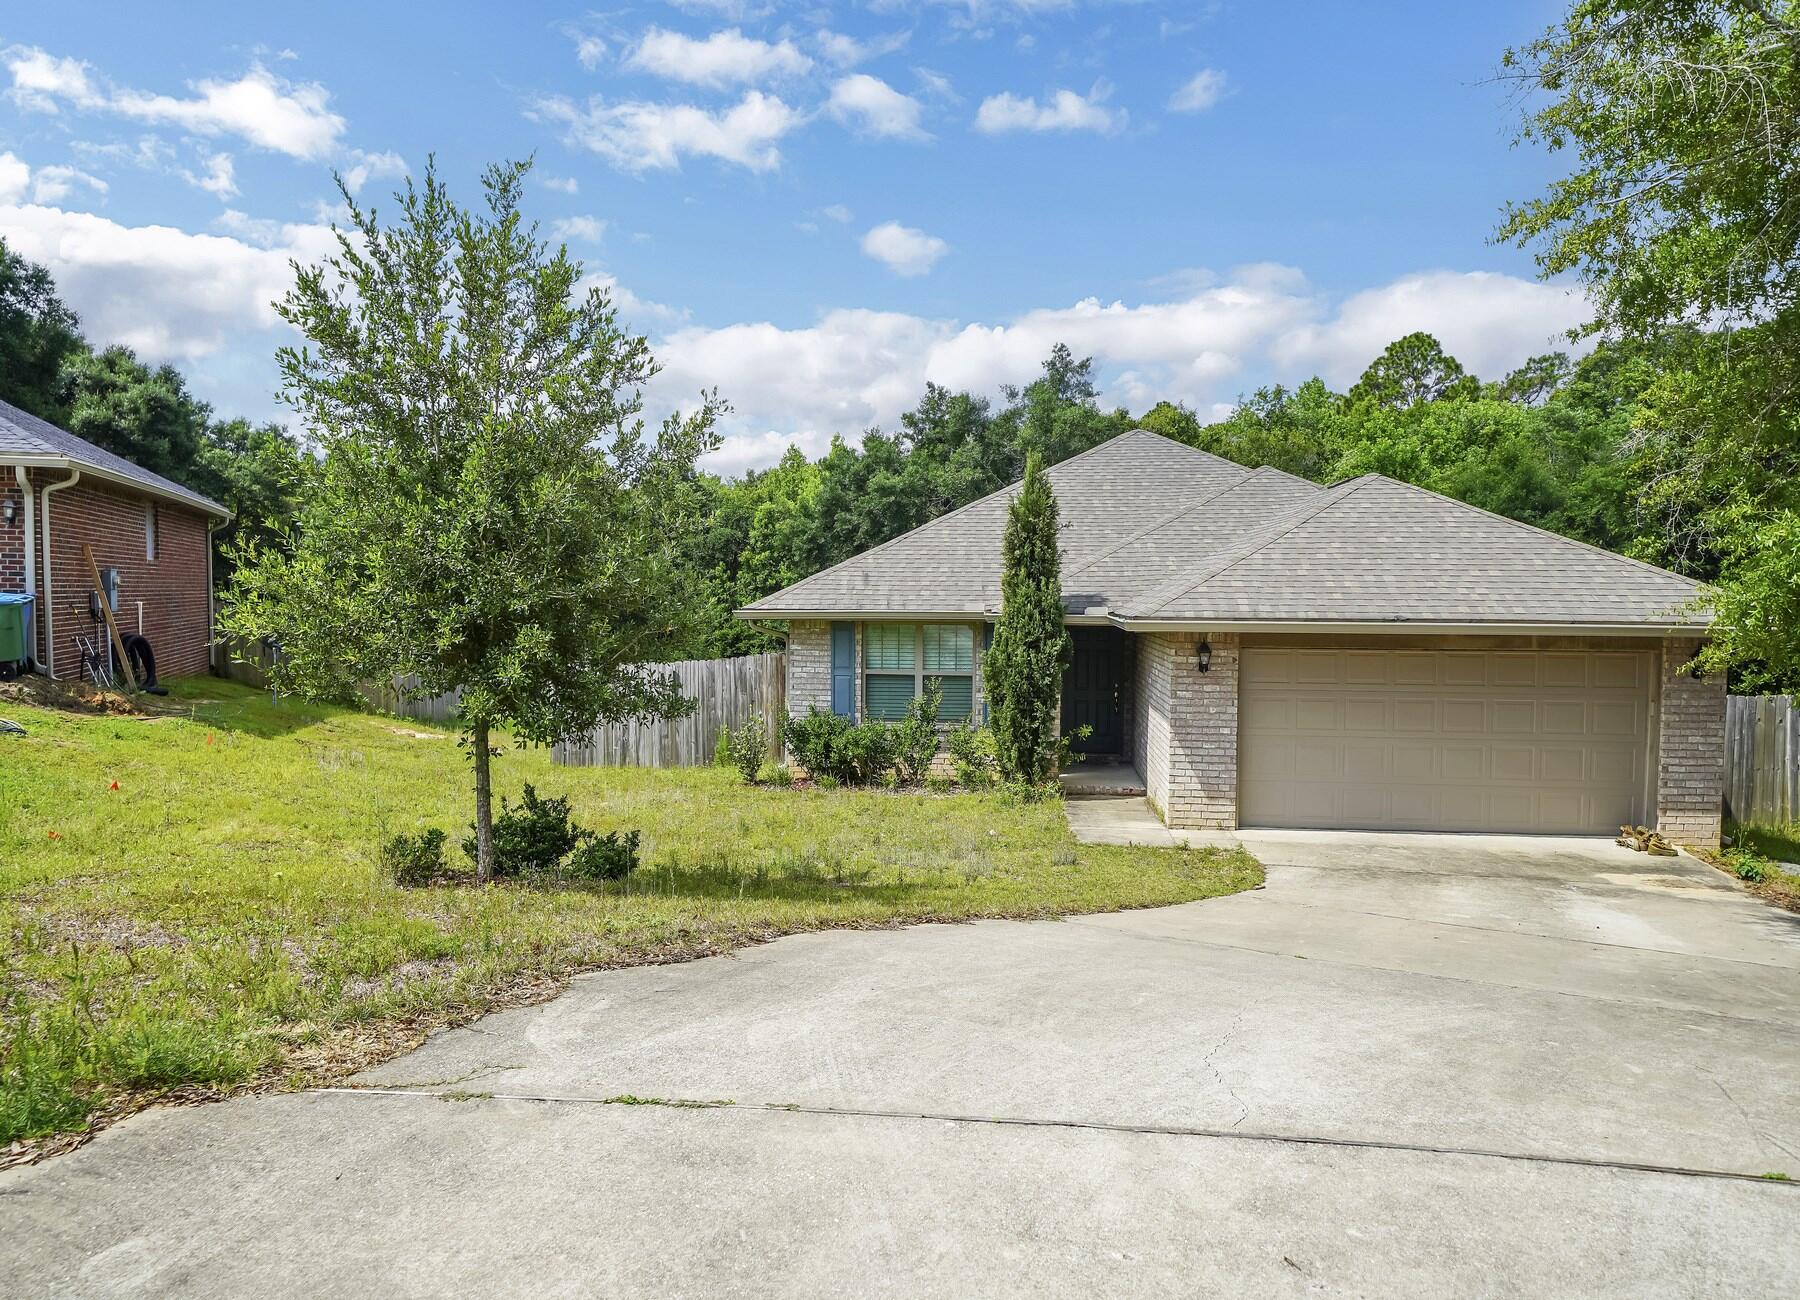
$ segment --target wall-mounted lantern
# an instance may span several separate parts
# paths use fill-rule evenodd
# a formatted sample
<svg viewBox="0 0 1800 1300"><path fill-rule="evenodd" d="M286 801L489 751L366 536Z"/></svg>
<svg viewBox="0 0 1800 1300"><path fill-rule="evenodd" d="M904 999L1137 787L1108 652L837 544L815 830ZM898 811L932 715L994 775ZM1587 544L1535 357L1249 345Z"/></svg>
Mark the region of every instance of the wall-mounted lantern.
<svg viewBox="0 0 1800 1300"><path fill-rule="evenodd" d="M0 519L5 525L10 526L16 522L19 511L19 503L9 497L0 507Z"/></svg>
<svg viewBox="0 0 1800 1300"><path fill-rule="evenodd" d="M1212 649L1209 642L1203 640L1197 648L1196 654L1198 671L1203 674L1209 672L1212 655Z"/></svg>

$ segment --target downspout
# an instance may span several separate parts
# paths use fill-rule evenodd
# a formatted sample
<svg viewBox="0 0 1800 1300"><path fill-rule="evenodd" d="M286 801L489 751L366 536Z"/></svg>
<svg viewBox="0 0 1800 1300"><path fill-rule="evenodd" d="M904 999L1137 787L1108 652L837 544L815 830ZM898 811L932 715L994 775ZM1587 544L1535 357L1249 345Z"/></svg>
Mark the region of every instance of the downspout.
<svg viewBox="0 0 1800 1300"><path fill-rule="evenodd" d="M216 623L214 566L215 562L214 534L228 522L220 520L209 520L206 532L206 545L208 561L207 585L208 607L208 669L216 675L222 675L217 662L218 637Z"/></svg>
<svg viewBox="0 0 1800 1300"><path fill-rule="evenodd" d="M81 468L74 468L68 480L47 485L42 489L43 571L43 621L45 641L45 660L42 666L46 674L52 681L56 680L54 636L50 497L52 493L74 485L81 479Z"/></svg>
<svg viewBox="0 0 1800 1300"><path fill-rule="evenodd" d="M25 591L27 595L34 595L37 587L36 566L35 499L28 472L23 465L15 465L13 469L24 500L23 528L24 536L24 573ZM28 658L35 667L38 663L35 634L26 648ZM33 607L33 616L38 613Z"/></svg>

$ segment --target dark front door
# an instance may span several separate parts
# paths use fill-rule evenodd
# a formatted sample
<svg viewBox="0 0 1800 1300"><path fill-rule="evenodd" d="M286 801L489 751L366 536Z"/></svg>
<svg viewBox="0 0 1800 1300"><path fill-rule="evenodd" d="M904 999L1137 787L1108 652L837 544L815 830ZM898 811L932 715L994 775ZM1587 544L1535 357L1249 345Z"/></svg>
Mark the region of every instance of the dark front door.
<svg viewBox="0 0 1800 1300"><path fill-rule="evenodd" d="M1073 739L1072 746L1079 753L1116 755L1123 752L1124 635L1121 630L1109 627L1070 628L1073 640L1073 659L1063 678L1061 706L1061 727L1064 735L1071 735L1083 724L1093 729L1086 739Z"/></svg>

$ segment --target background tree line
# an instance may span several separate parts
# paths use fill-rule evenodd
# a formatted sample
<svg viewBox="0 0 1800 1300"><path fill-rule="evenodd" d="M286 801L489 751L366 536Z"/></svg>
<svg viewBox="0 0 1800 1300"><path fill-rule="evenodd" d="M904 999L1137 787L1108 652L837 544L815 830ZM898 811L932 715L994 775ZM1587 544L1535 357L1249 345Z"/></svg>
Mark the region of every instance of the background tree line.
<svg viewBox="0 0 1800 1300"><path fill-rule="evenodd" d="M171 365L148 366L126 346L96 347L82 335L77 315L61 300L49 272L15 253L0 237L0 399L231 508L237 517L233 525L215 535L221 553L237 535L271 540L294 519L313 461L281 424L216 417L208 404L192 396L181 373ZM229 569L221 563L215 572L223 582Z"/></svg>
<svg viewBox="0 0 1800 1300"><path fill-rule="evenodd" d="M1497 237L1533 248L1545 274L1581 277L1594 307L1580 360L1552 351L1499 378L1471 376L1427 334L1399 338L1342 394L1319 380L1257 389L1220 421L1165 401L1139 416L1100 406L1091 363L1057 346L1033 383L1003 389L999 400L931 385L894 430L869 429L855 445L839 436L817 462L791 448L777 465L728 481L696 469L663 508L680 514L686 583L703 608L688 652L700 657L766 648L770 634L730 619L731 610L1019 479L1031 455L1050 466L1138 425L1249 466L1269 464L1322 483L1375 470L1579 540L1618 550L1708 582L1718 619L1702 662L1742 690L1795 689L1800 676L1800 0L1579 0L1536 42L1504 53L1501 75L1517 80L1524 112L1520 141L1571 153L1568 175L1505 213ZM215 419L171 367L148 368L125 347L92 348L45 272L0 245L0 396L236 509L241 533L273 541L294 518L317 462L277 425Z"/></svg>

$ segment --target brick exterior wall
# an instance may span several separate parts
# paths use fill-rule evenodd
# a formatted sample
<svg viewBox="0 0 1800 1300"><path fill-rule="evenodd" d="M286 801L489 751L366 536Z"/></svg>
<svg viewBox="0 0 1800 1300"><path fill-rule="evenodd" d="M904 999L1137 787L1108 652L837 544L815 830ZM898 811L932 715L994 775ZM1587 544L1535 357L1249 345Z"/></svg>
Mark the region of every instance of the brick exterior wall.
<svg viewBox="0 0 1800 1300"><path fill-rule="evenodd" d="M1237 634L1160 633L1140 635L1136 649L1137 727L1134 749L1148 794L1166 824L1172 827L1234 829L1237 823L1237 747L1239 640ZM1197 668L1197 647L1203 639L1211 645L1210 670L1202 675Z"/></svg>
<svg viewBox="0 0 1800 1300"><path fill-rule="evenodd" d="M153 646L160 678L207 672L210 664L209 548L206 516L182 506L131 493L128 489L85 479L50 496L51 571L54 603L54 669L59 678L75 678L81 665L77 634L105 640L104 624L94 624L89 613L89 593L93 585L82 547L91 546L97 566L120 570L120 605L117 615L121 634L139 631L138 602L143 602L142 632ZM38 632L40 660L46 656L42 540L40 531ZM146 559L146 508L155 506L156 559ZM67 479L65 475L35 477L38 527L43 525L43 485Z"/></svg>
<svg viewBox="0 0 1800 1300"><path fill-rule="evenodd" d="M11 467L0 465L0 520L4 519L3 508L10 502L16 513L15 522L10 525L0 522L0 591L21 592L25 590L25 537L24 494L19 487Z"/></svg>
<svg viewBox="0 0 1800 1300"><path fill-rule="evenodd" d="M827 712L831 707L831 630L829 622L795 621L790 623L787 636L786 706L790 716L804 717L812 706Z"/></svg>
<svg viewBox="0 0 1800 1300"><path fill-rule="evenodd" d="M1725 747L1726 684L1723 677L1695 679L1682 668L1697 652L1698 642L1691 639L1673 639L1663 642L1661 661L1661 687L1657 748L1657 828L1673 843L1692 848L1716 849L1720 844Z"/></svg>

